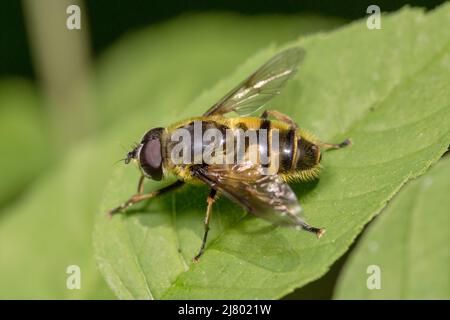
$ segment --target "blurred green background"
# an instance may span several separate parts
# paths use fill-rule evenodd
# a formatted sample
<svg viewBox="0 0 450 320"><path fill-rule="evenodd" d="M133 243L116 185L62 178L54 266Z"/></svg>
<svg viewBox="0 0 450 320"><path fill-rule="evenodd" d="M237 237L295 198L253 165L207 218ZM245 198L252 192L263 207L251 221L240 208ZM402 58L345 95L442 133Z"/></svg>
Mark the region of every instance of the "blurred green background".
<svg viewBox="0 0 450 320"><path fill-rule="evenodd" d="M157 103L171 99L169 92L174 92L187 103L233 70L255 52L271 44L284 42L304 35L333 29L366 15L366 8L373 2L352 0L344 3L311 1L125 1L7 0L2 2L0 14L0 134L1 166L0 196L0 298L114 298L97 271L92 257L91 238L93 217L103 189L115 162L143 130L138 126L135 132L124 132L122 140L105 142L104 149L99 151L98 143L107 131L120 131L120 123L136 110L145 109L151 118L152 112L161 112ZM338 272L346 256L340 259L326 276L291 294L286 298L330 298ZM71 259L86 271L86 284L81 291L69 291L64 288L66 273L61 267L70 264ZM66 9L69 4L81 5L82 30L65 29ZM71 171L65 163L82 149L96 149L86 153L85 168L75 167ZM376 1L383 11L394 11L404 6L406 1ZM410 6L433 8L444 1L409 1ZM55 210L52 201L62 204L67 208ZM101 159L102 168L88 166ZM70 176L61 177L67 171Z"/></svg>

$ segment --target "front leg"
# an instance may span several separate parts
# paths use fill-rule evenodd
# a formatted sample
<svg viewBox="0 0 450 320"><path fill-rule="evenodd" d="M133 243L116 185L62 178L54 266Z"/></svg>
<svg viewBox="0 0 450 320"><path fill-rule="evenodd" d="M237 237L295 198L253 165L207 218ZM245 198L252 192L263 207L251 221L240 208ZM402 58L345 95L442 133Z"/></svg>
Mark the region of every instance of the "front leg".
<svg viewBox="0 0 450 320"><path fill-rule="evenodd" d="M167 186L155 191L146 194L142 194L143 186L143 181L141 176L138 187L138 193L134 195L129 199L123 203L119 206L108 211L108 215L111 216L117 213L121 212L135 204L139 202L153 198L157 196L173 190L183 185L185 183L179 180Z"/></svg>

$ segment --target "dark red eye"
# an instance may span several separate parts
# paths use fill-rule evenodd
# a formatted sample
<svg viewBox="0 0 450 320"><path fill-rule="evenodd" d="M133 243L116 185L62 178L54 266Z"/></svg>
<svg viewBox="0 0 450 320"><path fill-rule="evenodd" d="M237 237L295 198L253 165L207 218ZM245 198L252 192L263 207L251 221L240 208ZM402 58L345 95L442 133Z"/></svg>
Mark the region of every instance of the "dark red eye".
<svg viewBox="0 0 450 320"><path fill-rule="evenodd" d="M139 159L142 170L150 177L155 180L162 180L162 156L161 143L159 137L154 137L154 138L144 143L140 151Z"/></svg>

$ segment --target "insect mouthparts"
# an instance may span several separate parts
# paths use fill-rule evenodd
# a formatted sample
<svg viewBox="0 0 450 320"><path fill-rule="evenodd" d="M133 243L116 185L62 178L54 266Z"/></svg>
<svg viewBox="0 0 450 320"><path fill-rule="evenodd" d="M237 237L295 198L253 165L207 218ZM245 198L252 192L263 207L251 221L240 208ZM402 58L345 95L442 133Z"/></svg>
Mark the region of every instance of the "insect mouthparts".
<svg viewBox="0 0 450 320"><path fill-rule="evenodd" d="M136 155L136 149L135 149L132 151L128 152L126 158L124 160L125 164L129 164L132 158L133 159L134 159Z"/></svg>

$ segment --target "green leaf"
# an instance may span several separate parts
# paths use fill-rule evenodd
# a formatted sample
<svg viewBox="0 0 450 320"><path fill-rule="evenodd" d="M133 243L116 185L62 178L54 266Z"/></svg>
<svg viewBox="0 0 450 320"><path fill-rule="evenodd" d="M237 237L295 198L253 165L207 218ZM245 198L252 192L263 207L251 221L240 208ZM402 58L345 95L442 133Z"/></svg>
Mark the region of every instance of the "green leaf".
<svg viewBox="0 0 450 320"><path fill-rule="evenodd" d="M214 208L211 231L206 251L199 264L192 264L191 260L200 246L203 229L202 221L205 210L206 188L188 186L179 192L151 201L147 208L137 207L132 214L107 219L103 213L135 192L138 174L134 168L119 168L106 191L94 234L94 242L99 266L109 284L120 298L163 299L186 298L277 298L323 275L334 261L343 254L364 226L408 180L421 174L444 153L449 144L450 102L450 29L441 27L449 21L450 5L426 14L417 9L404 9L395 15L383 16L383 30L368 30L364 20L331 33L315 35L289 43L283 47L301 45L307 50L307 58L299 74L270 106L285 112L326 141L340 141L347 136L354 140L353 147L325 154L323 163L324 167L320 180L295 187L309 223L327 228L327 233L319 241L309 234L286 228L275 228L258 219L244 215L243 210L222 198ZM187 107L169 103L160 109L168 112L153 113L149 126L164 126L182 116L198 115L277 51L273 46L255 55L224 81L199 97ZM147 189L156 189L161 184L150 182Z"/></svg>
<svg viewBox="0 0 450 320"><path fill-rule="evenodd" d="M97 271L93 256L90 233L92 232L93 214L96 200L101 196L99 190L103 186L102 180L92 179L94 175L102 176L107 169L93 167L90 156L94 155L93 146L89 144L78 148L77 152L69 152L64 165L56 167L53 173L41 178L35 186L13 206L9 207L0 225L0 297L10 299L23 299L106 298L113 297ZM81 290L70 290L65 286L69 275L65 272L70 265L78 265L81 271Z"/></svg>
<svg viewBox="0 0 450 320"><path fill-rule="evenodd" d="M450 299L450 281L449 277L450 263L450 252L448 248L450 237L448 230L450 223L448 190L450 190L450 158L445 157L425 175L407 185L404 190L392 201L380 217L372 223L351 255L344 268L343 273L339 279L338 285L335 295L336 299ZM373 264L380 268L380 289L369 290L366 284L368 277L367 268Z"/></svg>
<svg viewBox="0 0 450 320"><path fill-rule="evenodd" d="M201 65L202 57L206 60L220 55L228 66L235 66L251 52L258 49L263 44L263 34L267 34L269 41L292 39L303 32L310 32L316 28L327 29L338 24L333 19L288 17L247 18L216 14L211 16L185 17L161 26L160 36L149 29L122 41L116 48L111 49L102 60L98 75L100 100L111 102L111 106L105 104L101 106L106 123L115 121L119 122L116 126L68 151L66 156L38 181L34 183L29 193L22 196L16 205L7 208L0 222L0 298L57 298L109 298L113 296L98 272L93 258L92 243L93 220L106 184L115 167L114 162L123 157L122 143L128 145L149 126L160 120L155 114L173 107L175 100L178 110L183 109L205 84L203 75L196 77L195 67L204 72L208 72L210 82L221 75L224 67L220 64ZM81 290L68 290L66 286L66 268L74 264L81 267ZM193 42L185 41L178 61L166 60L179 47L173 47L179 40L179 35L187 30L199 31L191 34ZM194 69L180 73L176 68L159 68L158 75L153 67L170 63L181 66L187 65ZM140 106L145 109L136 114L140 102L133 100L135 85L139 88L137 95L152 103ZM20 162L27 159L16 159L21 155L28 155L28 150L18 150L9 161ZM207 29L212 22L216 33L200 32ZM233 38L241 31L247 38ZM172 118L168 111L164 116L167 122ZM223 53L224 47L232 53L228 56ZM188 86L196 83L196 91ZM250 41L254 36L260 39L254 42ZM152 78L152 82L145 82L148 77ZM158 94L163 88L166 94ZM239 51L242 44L246 49ZM200 42L204 47L198 48Z"/></svg>

